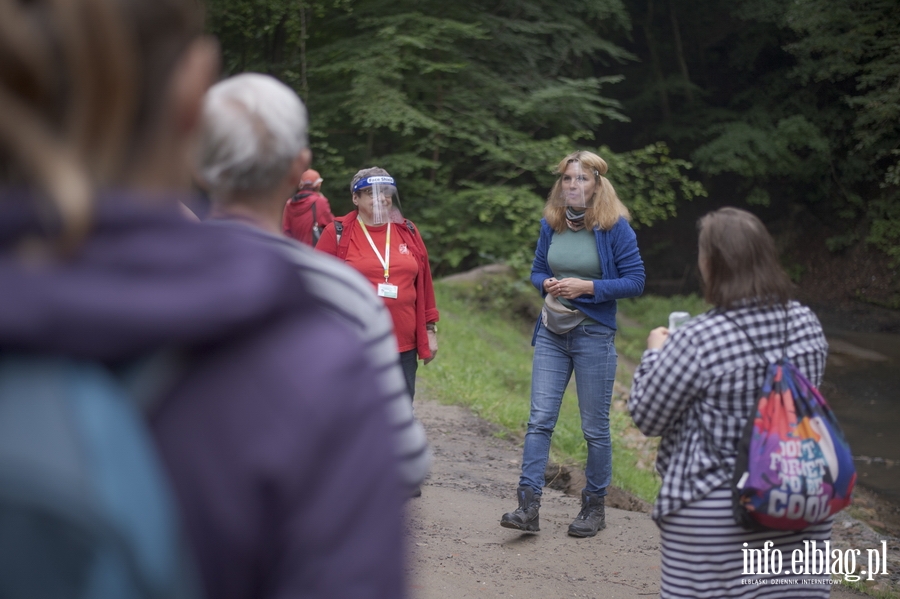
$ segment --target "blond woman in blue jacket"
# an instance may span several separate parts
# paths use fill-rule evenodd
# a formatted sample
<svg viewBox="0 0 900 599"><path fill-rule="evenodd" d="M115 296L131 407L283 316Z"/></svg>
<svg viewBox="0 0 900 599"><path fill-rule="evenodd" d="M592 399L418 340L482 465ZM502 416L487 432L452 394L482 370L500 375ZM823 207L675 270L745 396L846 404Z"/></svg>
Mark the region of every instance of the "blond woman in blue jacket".
<svg viewBox="0 0 900 599"><path fill-rule="evenodd" d="M582 492L582 510L567 530L570 536L590 538L605 527L605 500L612 473L609 411L617 361L614 343L616 327L616 300L642 294L645 275L634 232L628 223L630 215L606 177L607 162L592 152L580 151L566 156L558 165L559 178L551 190L545 209L530 280L545 298L545 305L535 328L530 417L524 444L522 470L517 493L519 508L502 516L501 526L532 532L539 530L539 508L550 444L565 390L574 371L584 437L587 444L586 485Z"/></svg>

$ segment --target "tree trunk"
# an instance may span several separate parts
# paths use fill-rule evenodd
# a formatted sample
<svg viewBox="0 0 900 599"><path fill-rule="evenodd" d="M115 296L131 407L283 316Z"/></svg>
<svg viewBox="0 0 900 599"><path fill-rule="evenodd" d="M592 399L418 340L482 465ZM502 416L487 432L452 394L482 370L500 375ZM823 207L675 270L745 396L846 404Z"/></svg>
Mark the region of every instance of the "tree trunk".
<svg viewBox="0 0 900 599"><path fill-rule="evenodd" d="M274 28L270 38L271 42L270 61L270 74L280 79L284 68L284 50L286 43L286 16L283 14L279 21Z"/></svg>
<svg viewBox="0 0 900 599"><path fill-rule="evenodd" d="M299 0L300 20L301 27L300 42L300 76L301 94L304 100L308 99L307 61L306 52L307 26L307 14L304 0Z"/></svg>
<svg viewBox="0 0 900 599"><path fill-rule="evenodd" d="M652 31L653 9L653 0L648 0L647 7L647 14L646 19L643 24L643 29L647 42L653 68L659 92L661 110L664 122L668 123L671 117L671 113L668 96L666 89L661 67Z"/></svg>
<svg viewBox="0 0 900 599"><path fill-rule="evenodd" d="M673 0L669 0L669 10L678 63L684 80L685 89L685 97L690 104L694 101L691 82L684 54L683 46Z"/></svg>
<svg viewBox="0 0 900 599"><path fill-rule="evenodd" d="M440 143L442 139L442 135L436 134L435 138L432 156L432 161L435 163L431 170L430 177L431 184L434 185L436 181L437 166L440 156ZM442 83L440 75L438 75L437 92L437 99L434 118L439 121L442 109L443 97Z"/></svg>

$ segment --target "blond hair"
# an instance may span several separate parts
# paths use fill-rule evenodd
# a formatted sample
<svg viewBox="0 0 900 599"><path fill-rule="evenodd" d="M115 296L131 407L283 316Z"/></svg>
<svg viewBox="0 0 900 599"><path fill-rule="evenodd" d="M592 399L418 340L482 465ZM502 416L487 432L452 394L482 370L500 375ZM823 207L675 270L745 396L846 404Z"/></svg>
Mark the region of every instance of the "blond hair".
<svg viewBox="0 0 900 599"><path fill-rule="evenodd" d="M129 163L138 157L141 143L146 142L157 124L173 66L190 41L202 32L202 14L192 0L69 0L61 1L0 2L0 161L0 176L23 182L44 192L35 196L49 202L51 214L59 223L63 240L68 246L82 237L89 227L95 188L116 184Z"/></svg>
<svg viewBox="0 0 900 599"><path fill-rule="evenodd" d="M557 232L566 230L566 208L551 201L560 194L561 178L570 163L579 162L583 170L593 174L596 182L593 196L588 200L585 217L585 226L592 229L597 227L603 230L611 230L621 217L630 220L630 213L618 197L612 185L605 176L609 166L600 156L588 151L577 151L568 155L558 164L556 171L560 176L554 184L548 196L548 201L542 214L550 226Z"/></svg>

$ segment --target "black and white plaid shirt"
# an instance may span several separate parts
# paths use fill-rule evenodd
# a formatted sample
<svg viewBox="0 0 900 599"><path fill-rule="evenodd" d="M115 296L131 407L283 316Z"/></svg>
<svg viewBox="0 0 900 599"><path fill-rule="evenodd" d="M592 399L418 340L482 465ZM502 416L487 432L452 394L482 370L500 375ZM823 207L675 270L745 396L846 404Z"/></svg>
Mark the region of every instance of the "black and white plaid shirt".
<svg viewBox="0 0 900 599"><path fill-rule="evenodd" d="M738 442L751 411L755 408L768 366L754 349L743 332L722 315L722 310L712 310L693 319L672 333L660 350L646 350L634 375L628 407L636 426L647 436L661 436L656 467L662 478L662 486L652 514L655 520L701 498L733 477ZM819 320L812 311L792 301L789 305L787 357L816 387L821 383L828 347ZM780 359L785 338L785 309L781 307L762 308L749 305L727 311L728 316L745 328L758 348L772 361Z"/></svg>

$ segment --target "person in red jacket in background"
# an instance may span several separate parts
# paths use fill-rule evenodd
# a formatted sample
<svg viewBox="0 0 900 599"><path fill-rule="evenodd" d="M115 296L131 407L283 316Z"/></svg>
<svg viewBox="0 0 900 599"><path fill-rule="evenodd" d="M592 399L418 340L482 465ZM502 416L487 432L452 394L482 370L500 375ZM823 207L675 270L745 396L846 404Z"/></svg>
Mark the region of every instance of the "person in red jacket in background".
<svg viewBox="0 0 900 599"><path fill-rule="evenodd" d="M310 169L303 173L297 193L287 201L283 212L282 227L284 234L298 241L312 246L316 245L324 227L334 220L328 199L320 191L323 180L317 171Z"/></svg>
<svg viewBox="0 0 900 599"><path fill-rule="evenodd" d="M358 208L330 224L324 229L317 250L336 256L363 274L371 283L385 303L393 320L400 358L410 397L415 395L415 380L419 358L427 365L436 355L438 348L436 323L439 319L427 250L419 231L411 221L404 218L399 211L395 181L385 169L373 167L357 172L350 185L353 202Z"/></svg>

